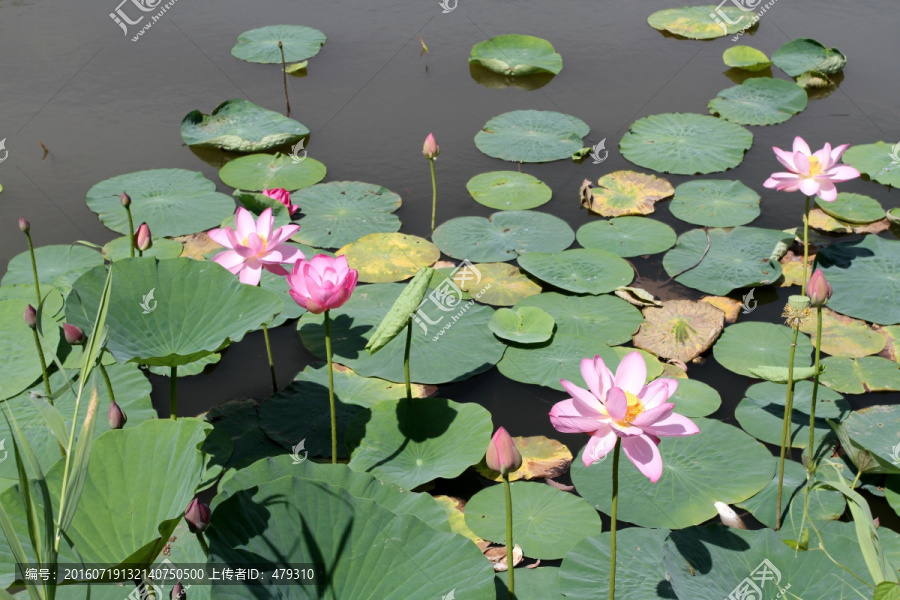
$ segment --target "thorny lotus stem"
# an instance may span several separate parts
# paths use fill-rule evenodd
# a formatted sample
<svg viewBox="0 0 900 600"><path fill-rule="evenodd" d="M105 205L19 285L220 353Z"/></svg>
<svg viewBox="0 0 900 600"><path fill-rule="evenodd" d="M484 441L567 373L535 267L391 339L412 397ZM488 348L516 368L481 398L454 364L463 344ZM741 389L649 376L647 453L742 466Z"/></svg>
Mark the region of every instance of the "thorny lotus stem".
<svg viewBox="0 0 900 600"><path fill-rule="evenodd" d="M432 210L431 229L433 233L435 229L436 205L437 195L436 186L434 166L434 159L429 159L433 191L433 203Z"/></svg>
<svg viewBox="0 0 900 600"><path fill-rule="evenodd" d="M409 365L412 330L412 319L409 319L407 326L407 332L404 357L404 368L407 400L412 398L411 387L410 372Z"/></svg>
<svg viewBox="0 0 900 600"><path fill-rule="evenodd" d="M822 339L822 326L823 322L822 309L820 305L817 309L817 322L815 352L814 375L811 405L810 416L810 427L809 444L808 448L809 452L809 461L806 469L810 472L815 470L814 455L814 435L815 415L819 382L820 351Z"/></svg>
<svg viewBox="0 0 900 600"><path fill-rule="evenodd" d="M806 295L808 268L808 229L810 205L810 198L808 195L806 198L804 218L804 228L803 247L804 251L803 264L803 275L801 293L802 295Z"/></svg>
<svg viewBox="0 0 900 600"><path fill-rule="evenodd" d="M286 116L289 117L291 112L288 94L287 79L286 65L284 52L283 45L279 40L278 45L281 55L282 62L283 82L286 105Z"/></svg>
<svg viewBox="0 0 900 600"><path fill-rule="evenodd" d="M268 360L272 383L273 393L277 393L278 390L276 374L271 347L267 325L263 324L263 331L267 354Z"/></svg>
<svg viewBox="0 0 900 600"><path fill-rule="evenodd" d="M616 556L617 552L616 547L617 517L618 491L618 472L621 442L621 438L617 437L614 449L612 471L612 493L610 543L610 553L611 557L609 583L609 600L614 600L615 596Z"/></svg>
<svg viewBox="0 0 900 600"><path fill-rule="evenodd" d="M332 351L330 329L330 310L324 311L325 338L327 363L329 386L329 397L331 428L331 460L332 464L336 464L337 460L337 429L334 394L333 367Z"/></svg>
<svg viewBox="0 0 900 600"><path fill-rule="evenodd" d="M506 509L506 538L508 582L507 600L515 600L514 585L514 561L513 552L514 548L513 541L512 525L513 521L512 516L512 509L511 490L508 471L502 474L505 493Z"/></svg>
<svg viewBox="0 0 900 600"><path fill-rule="evenodd" d="M26 231L25 233L27 240L31 262L36 293L37 301L36 307L40 305L42 297L41 294L34 250L33 243L30 235L30 231Z"/></svg>
<svg viewBox="0 0 900 600"><path fill-rule="evenodd" d="M779 476L777 493L776 516L776 523L775 530L779 530L781 526L782 500L785 458L791 420L794 386L793 372L794 358L797 343L799 328L799 324L793 328L793 335L789 357L788 374L788 385L785 406L779 464Z"/></svg>
<svg viewBox="0 0 900 600"><path fill-rule="evenodd" d="M129 244L130 257L135 257L136 244L135 240L132 214L129 206L125 206L126 211L128 220L130 241Z"/></svg>
<svg viewBox="0 0 900 600"><path fill-rule="evenodd" d="M48 402L52 405L53 401L51 395L52 393L45 359L43 355L42 347L36 327L32 331L34 341L40 362L41 366L42 377Z"/></svg>
<svg viewBox="0 0 900 600"><path fill-rule="evenodd" d="M177 366L172 366L170 369L170 419L175 420L177 417Z"/></svg>

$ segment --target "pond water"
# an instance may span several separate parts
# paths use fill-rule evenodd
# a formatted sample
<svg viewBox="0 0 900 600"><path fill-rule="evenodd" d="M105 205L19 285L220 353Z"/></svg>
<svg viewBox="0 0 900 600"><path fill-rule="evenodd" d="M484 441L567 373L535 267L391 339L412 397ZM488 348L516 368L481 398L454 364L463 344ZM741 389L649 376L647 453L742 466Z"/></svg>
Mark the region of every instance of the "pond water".
<svg viewBox="0 0 900 600"><path fill-rule="evenodd" d="M517 167L488 157L476 149L472 139L488 118L517 109L553 110L573 115L590 124L589 145L605 139L609 157L600 165L568 161L520 165L553 189L553 200L539 209L561 217L574 228L597 218L579 207L578 185L616 170L636 168L618 153L618 141L636 119L661 112L706 112L707 101L742 78L723 66L721 52L734 44L729 37L707 42L678 39L650 28L645 19L655 10L683 5L670 2L459 1L455 11L443 14L436 0L409 2L179 0L135 43L109 18L118 1L0 0L0 55L3 67L0 131L10 155L0 166L1 265L25 249L16 225L19 215L30 219L36 246L87 240L100 245L115 237L84 204L85 193L93 184L119 174L154 168L199 169L225 193L232 192L216 176L225 154L190 150L178 134L182 117L195 108L207 113L226 98L245 98L274 111L285 109L280 68L241 62L229 54L236 37L244 30L279 23L308 25L327 33L328 41L302 78L289 77L291 116L310 128L309 154L329 167L326 181L355 180L381 184L402 196L402 232L429 237L431 186L428 165L421 155L422 139L433 131L442 149L435 166L439 190L438 223L463 215L490 215L493 211L472 201L464 185L474 174ZM827 97L811 100L806 110L777 127L752 127L754 144L740 167L710 178L739 179L762 195L762 214L752 225L780 230L801 224L803 197L763 189L762 182L778 167L770 146L786 147L800 134L816 149L825 142L857 144L900 139L900 83L896 71L898 17L894 0L846 1L780 0L740 42L770 53L794 37L813 37L842 50L850 59L840 86ZM530 34L548 39L563 57L564 70L538 90L490 89L476 82L466 59L473 44L504 32ZM565 441L575 453L586 439L556 433L546 414L565 393L510 381L494 370L469 380L441 387L439 396L482 404L515 435L544 435ZM262 335L257 331L229 349L220 364L202 375L178 380L182 415L198 414L229 399L268 396L269 381ZM732 422L734 409L751 380L729 373L710 359L690 367L689 375L719 389L724 405L713 417ZM284 385L311 360L291 323L272 332L280 384ZM788 289L767 287L757 292L758 309L740 319L778 322ZM897 192L863 178L843 185L841 190L871 195L888 208L900 206ZM665 282L660 255L632 260L641 278ZM168 379L151 375L154 402L163 417L168 413ZM847 396L853 407L898 402L899 394ZM658 204L654 217L671 225L679 234L694 227L672 217L665 201ZM697 299L701 294L672 282L658 292ZM675 186L691 177L665 176ZM422 55L419 35L430 49Z"/></svg>

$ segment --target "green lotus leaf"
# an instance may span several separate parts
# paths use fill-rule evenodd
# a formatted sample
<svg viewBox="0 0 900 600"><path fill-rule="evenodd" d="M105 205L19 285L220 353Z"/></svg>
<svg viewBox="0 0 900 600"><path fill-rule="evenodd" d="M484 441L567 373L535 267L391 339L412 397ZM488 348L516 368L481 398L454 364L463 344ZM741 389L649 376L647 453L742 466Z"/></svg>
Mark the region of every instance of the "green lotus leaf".
<svg viewBox="0 0 900 600"><path fill-rule="evenodd" d="M416 398L383 401L369 409L364 409L349 425L345 434L345 441L351 452L350 468L356 471L365 471L405 489L411 489L438 478L452 479L480 460L490 439L492 428L490 412L475 403L459 403L439 398Z"/></svg>
<svg viewBox="0 0 900 600"><path fill-rule="evenodd" d="M338 249L335 255L346 255L349 266L358 271L359 282L378 283L387 283L401 281L414 276L424 267L434 264L440 257L440 252L437 246L425 239L417 236L399 233L370 233Z"/></svg>
<svg viewBox="0 0 900 600"><path fill-rule="evenodd" d="M721 333L724 327L725 316L722 311L706 303L687 300L671 300L663 302L661 307L648 307L643 310L644 321L634 339L635 346L649 351L658 356L689 362L708 350Z"/></svg>
<svg viewBox="0 0 900 600"><path fill-rule="evenodd" d="M670 207L672 214L681 220L698 225L712 227L730 227L748 224L760 215L760 195L739 181L715 180L696 180L683 183L676 188Z"/></svg>
<svg viewBox="0 0 900 600"><path fill-rule="evenodd" d="M35 248L35 261L37 265L39 283L46 285L53 285L56 280L62 277L76 277L89 269L103 264L103 256L96 250L79 245L49 245ZM27 251L15 256L10 260L5 274L0 282L4 286L9 286L17 284L27 284L32 286L31 303L35 304L36 299L33 289L34 280L30 255Z"/></svg>
<svg viewBox="0 0 900 600"><path fill-rule="evenodd" d="M737 33L752 26L755 22L755 14L737 7L717 5L709 5L667 9L655 12L648 17L648 22L653 29L664 30L677 35L692 39L712 39Z"/></svg>
<svg viewBox="0 0 900 600"><path fill-rule="evenodd" d="M879 353L885 348L887 341L886 337L863 322L834 312L826 307L822 312L822 351L832 356L851 358L856 358ZM801 323L800 329L811 336L811 339L815 345L816 322L815 312L811 312Z"/></svg>
<svg viewBox="0 0 900 600"><path fill-rule="evenodd" d="M571 154L584 146L582 140L590 131L589 126L581 120L573 116L551 111L519 110L502 114L489 120L475 136L475 144L479 150L491 157L515 162L540 163L569 158Z"/></svg>
<svg viewBox="0 0 900 600"><path fill-rule="evenodd" d="M836 199L831 202L827 202L818 197L815 198L817 206L829 215L842 221L858 224L867 224L885 218L885 210L877 200L866 195L844 192L839 192Z"/></svg>
<svg viewBox="0 0 900 600"><path fill-rule="evenodd" d="M630 463L623 453L620 458L619 481L619 498L629 498L627 502L619 502L617 519L644 527L679 529L704 522L718 514L714 502L731 504L748 499L760 491L770 482L776 466L776 460L763 445L736 427L705 418L694 419L700 430L698 434L681 437L663 437L659 446L664 466L659 482L653 483ZM580 454L573 462L571 477L578 493L603 513L609 514L611 509L610 483L612 474L612 456L585 468Z"/></svg>
<svg viewBox="0 0 900 600"><path fill-rule="evenodd" d="M325 177L327 169L324 164L308 156L297 163L291 155L277 154L253 154L239 157L228 162L219 171L219 176L223 183L233 188L254 191L262 191L263 189L284 188L292 191L311 186L321 181Z"/></svg>
<svg viewBox="0 0 900 600"><path fill-rule="evenodd" d="M395 301L393 305L369 339L365 349L370 353L375 353L395 338L409 325L413 315L421 304L429 288L429 284L434 270L429 267L422 267L410 281Z"/></svg>
<svg viewBox="0 0 900 600"><path fill-rule="evenodd" d="M884 325L900 324L900 280L897 276L896 266L900 261L900 241L892 241L868 234L861 240L837 243L821 249L817 256L818 263L835 292L827 305L834 311L855 318Z"/></svg>
<svg viewBox="0 0 900 600"><path fill-rule="evenodd" d="M707 416L717 411L721 405L721 398L718 392L712 387L701 381L689 379L678 379L678 385L675 393L668 401L675 404L675 412L691 418Z"/></svg>
<svg viewBox="0 0 900 600"><path fill-rule="evenodd" d="M795 367L792 372L788 367L774 366L760 366L749 368L750 375L756 378L762 379L771 382L784 384L789 382L791 378L795 381L811 378L815 375L816 371L815 367ZM823 371L825 369L820 367Z"/></svg>
<svg viewBox="0 0 900 600"><path fill-rule="evenodd" d="M773 78L751 78L736 86L720 91L717 97L707 104L710 112L730 121L744 125L771 125L783 122L806 108L808 100L806 90L792 82Z"/></svg>
<svg viewBox="0 0 900 600"><path fill-rule="evenodd" d="M260 192L247 192L238 189L233 192L234 198L246 209L257 216L261 215L266 209L271 209L275 227L279 227L291 223L292 217L288 208L279 201ZM221 223L221 227L228 227L235 228L236 215L231 215Z"/></svg>
<svg viewBox="0 0 900 600"><path fill-rule="evenodd" d="M601 520L595 510L583 499L542 483L517 481L510 484L513 510L512 519L513 539L526 556L543 559L559 559L566 555L583 537L601 534ZM466 523L473 532L481 538L499 543L506 543L506 511L503 485L494 485L479 492L470 499L465 508Z"/></svg>
<svg viewBox="0 0 900 600"><path fill-rule="evenodd" d="M510 481L525 479L529 480L550 478L554 478L565 474L568 470L573 458L571 453L566 446L556 440L547 438L543 436L531 436L527 437L517 436L512 439L522 457L522 466L514 472L508 473ZM489 468L486 463L485 457L475 467L479 474L495 482L500 482L504 479L502 474Z"/></svg>
<svg viewBox="0 0 900 600"><path fill-rule="evenodd" d="M559 288L576 293L602 294L630 284L634 277L634 270L629 263L614 253L597 249L575 249L558 252L529 252L520 256L518 260L520 267L542 281Z"/></svg>
<svg viewBox="0 0 900 600"><path fill-rule="evenodd" d="M245 333L269 321L283 310L283 304L276 294L257 287L241 284L237 278L218 264L183 258L160 260L152 258L129 258L112 263L112 279L107 322L109 329L107 348L118 362L134 361L153 366L176 366L190 363L204 356L215 352L232 341L239 341ZM97 267L79 277L66 303L66 320L89 333L107 276L105 267Z"/></svg>
<svg viewBox="0 0 900 600"><path fill-rule="evenodd" d="M723 53L723 60L726 65L730 67L739 68L748 71L760 71L769 67L772 63L765 53L746 45L738 45L727 48Z"/></svg>
<svg viewBox="0 0 900 600"><path fill-rule="evenodd" d="M201 374L205 370L207 366L220 363L221 358L221 354L213 353L202 357L186 365L180 365L176 375L179 378ZM163 366L149 366L147 370L156 375L163 377L171 377L171 368Z"/></svg>
<svg viewBox="0 0 900 600"><path fill-rule="evenodd" d="M820 208L816 207L811 209L809 216L809 226L815 229L829 233L853 233L860 234L879 233L890 229L890 223L885 219L884 214L880 220L866 224L861 224L853 223L837 219L828 214Z"/></svg>
<svg viewBox="0 0 900 600"><path fill-rule="evenodd" d="M611 295L589 296L569 296L554 292L545 292L525 299L518 303L515 307L533 306L544 310L553 317L557 325L557 335L564 337L576 337L599 344L613 346L629 342L643 320L639 310L627 302Z"/></svg>
<svg viewBox="0 0 900 600"><path fill-rule="evenodd" d="M314 185L292 194L292 204L299 206L303 216L300 230L293 236L292 240L319 248L339 248L353 242L366 235L374 233L389 233L399 231L401 224L399 218L392 213L400 207L402 201L398 195L379 185L353 181L337 181Z"/></svg>
<svg viewBox="0 0 900 600"><path fill-rule="evenodd" d="M224 150L240 152L263 152L285 144L294 144L309 134L309 130L302 124L277 112L266 109L244 99L225 100L213 110L211 114L206 115L197 110L192 111L185 116L181 124L181 134L184 142L190 146L214 147Z"/></svg>
<svg viewBox="0 0 900 600"><path fill-rule="evenodd" d="M520 344L533 344L547 341L552 337L555 324L554 318L541 308L523 306L516 309L501 308L496 311L488 323L488 328L500 339Z"/></svg>
<svg viewBox="0 0 900 600"><path fill-rule="evenodd" d="M645 117L633 123L620 142L620 149L625 158L640 166L658 171L684 175L703 174L723 171L738 166L752 143L754 135L739 125L709 116L687 113L669 113Z"/></svg>
<svg viewBox="0 0 900 600"><path fill-rule="evenodd" d="M284 62L291 63L305 60L317 55L326 40L325 34L317 29L296 25L273 25L247 31L239 35L237 43L231 50L231 54L237 58L248 62L270 64L282 64L282 49ZM279 42L284 47L279 49Z"/></svg>
<svg viewBox="0 0 900 600"><path fill-rule="evenodd" d="M34 339L34 331L27 326L24 320L24 314L27 306L31 305L36 308L37 302L33 286L20 285L16 287L3 285L3 290L8 293L5 299L0 300L0 356L4 357L0 363L0 399L13 397L28 388L42 377L42 369L41 362ZM62 301L62 297L56 289L44 287L41 293L45 295L44 306L41 316L41 330L43 334L41 341L42 353L46 364L52 364L52 358L60 342Z"/></svg>
<svg viewBox="0 0 900 600"><path fill-rule="evenodd" d="M467 182L466 187L473 199L483 205L496 210L525 210L535 208L544 204L552 198L552 191L547 185L531 175L515 171L494 171L477 175Z"/></svg>
<svg viewBox="0 0 900 600"><path fill-rule="evenodd" d="M533 568L519 569L515 576L515 600L543 600L559 597L558 568L550 567L537 567ZM508 574L504 572L496 572L495 580L498 598L507 597L507 580Z"/></svg>
<svg viewBox="0 0 900 600"><path fill-rule="evenodd" d="M792 77L797 77L808 71L819 71L829 75L839 73L848 61L845 55L835 48L828 49L817 40L806 38L799 38L786 43L773 53L772 60L776 66Z"/></svg>
<svg viewBox="0 0 900 600"><path fill-rule="evenodd" d="M735 324L725 328L724 333L714 345L713 352L716 361L730 371L747 376L752 376L750 369L762 366L788 366L793 333L789 327L770 323L753 322ZM797 339L797 345L794 358L794 367L802 368L811 366L812 343L806 335L800 334Z"/></svg>
<svg viewBox="0 0 900 600"><path fill-rule="evenodd" d="M877 356L866 356L858 358L828 357L821 361L826 370L822 373L820 380L823 384L841 393L856 394L878 391L900 391L900 365L893 361Z"/></svg>
<svg viewBox="0 0 900 600"><path fill-rule="evenodd" d="M878 183L893 187L900 187L900 146L879 141L873 144L856 145L848 149L842 156L843 162L852 166Z"/></svg>
<svg viewBox="0 0 900 600"><path fill-rule="evenodd" d="M558 74L562 68L562 57L556 52L549 41L533 36L512 34L497 36L473 46L469 59L470 63L477 63L494 72L514 76L544 73Z"/></svg>
<svg viewBox="0 0 900 600"><path fill-rule="evenodd" d="M231 400L214 407L202 416L215 428L208 438L218 443L217 452L208 450L214 457L212 461L219 472L229 469L241 469L265 457L279 456L285 454L285 448L265 434L261 426L260 409L259 405L255 400Z"/></svg>
<svg viewBox="0 0 900 600"><path fill-rule="evenodd" d="M285 600L333 597L345 600L362 600L370 598L440 598L454 592L462 598L477 600L495 600L493 571L476 546L463 536L436 530L411 514L396 514L372 500L356 497L343 488L321 481L285 476L235 493L215 507L208 532L211 561L217 563L261 563L275 565L319 564L328 571L318 572L315 585L297 585L296 581L274 583L266 587L267 592ZM212 600L234 600L254 597L259 585L230 583L212 586ZM366 548L366 559L361 561L353 549Z"/></svg>
<svg viewBox="0 0 900 600"><path fill-rule="evenodd" d="M575 239L575 234L565 221L552 215L536 211L505 211L492 214L489 218L470 216L454 218L440 225L433 234L432 238L441 251L454 258L474 262L501 262L515 259L517 255L532 251L555 252L569 247Z"/></svg>
<svg viewBox="0 0 900 600"><path fill-rule="evenodd" d="M608 217L649 214L653 212L655 203L674 194L674 188L667 180L656 176L628 170L622 170L605 175L598 180L599 187L592 189L589 203L582 199L582 206L597 214Z"/></svg>
<svg viewBox="0 0 900 600"><path fill-rule="evenodd" d="M234 213L234 201L227 195L217 192L215 184L201 173L182 169L153 169L121 175L105 180L95 185L87 192L86 201L89 208L96 213L105 226L121 234L129 234L127 213L120 201L121 194L126 191L132 200L130 208L135 226L145 221L154 236L167 237L183 235L218 227L222 220Z"/></svg>
<svg viewBox="0 0 900 600"><path fill-rule="evenodd" d="M454 280L462 291L473 294L476 301L485 304L500 306L512 306L522 299L541 293L541 286L515 266L507 263L480 263L471 267L472 271L476 270L480 277L463 279L461 274L463 270L457 270Z"/></svg>
<svg viewBox="0 0 900 600"><path fill-rule="evenodd" d="M500 360L505 347L492 336L486 325L493 314L493 309L470 301L464 301L450 293L441 295L431 294L413 317L410 369L411 381L436 384L462 380L487 370ZM346 365L362 376L380 378L398 382L404 381L403 360L406 336L399 336L373 355L364 350L370 337L406 286L397 284L376 284L358 287L345 306L330 310L334 360ZM325 358L323 315L305 313L297 324L304 346L321 359Z"/></svg>
<svg viewBox="0 0 900 600"><path fill-rule="evenodd" d="M576 233L576 238L579 244L586 248L604 250L625 258L659 253L667 250L675 244L676 238L675 230L664 223L645 217L626 216L606 220L594 221L581 226Z"/></svg>
<svg viewBox="0 0 900 600"><path fill-rule="evenodd" d="M675 247L664 255L663 266L668 274L684 285L714 295L723 296L738 288L774 283L782 274L781 264L772 256L777 244L790 243L794 236L781 231L742 226L731 229L690 230L679 237Z"/></svg>
<svg viewBox="0 0 900 600"><path fill-rule="evenodd" d="M566 379L584 387L580 372L580 361L599 354L609 368L614 370L620 359L613 348L599 344L597 339L567 334L557 330L552 339L544 343L527 345L510 345L497 365L501 374L510 379L524 383L549 387L559 390L564 390L559 380ZM558 321L561 327L563 322Z"/></svg>

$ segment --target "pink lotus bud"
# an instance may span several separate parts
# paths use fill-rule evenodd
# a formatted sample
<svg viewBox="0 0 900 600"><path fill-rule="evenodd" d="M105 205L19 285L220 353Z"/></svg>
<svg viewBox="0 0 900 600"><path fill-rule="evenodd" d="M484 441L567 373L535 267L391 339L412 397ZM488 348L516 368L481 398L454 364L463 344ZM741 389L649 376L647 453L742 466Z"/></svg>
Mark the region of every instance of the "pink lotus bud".
<svg viewBox="0 0 900 600"><path fill-rule="evenodd" d="M151 233L148 225L144 221L138 228L135 234L134 243L135 243L135 247L141 251L145 251L152 247L152 242Z"/></svg>
<svg viewBox="0 0 900 600"><path fill-rule="evenodd" d="M170 592L170 600L186 600L186 592L181 582L177 582Z"/></svg>
<svg viewBox="0 0 900 600"><path fill-rule="evenodd" d="M358 281L358 270L349 268L346 256L331 257L320 253L309 260L301 259L295 262L292 271L287 277L290 295L298 304L314 314L319 314L327 310L340 307L348 301Z"/></svg>
<svg viewBox="0 0 900 600"><path fill-rule="evenodd" d="M264 189L263 194L268 197L276 200L288 208L289 214L292 215L299 209L299 206L292 205L290 193L288 190L281 188L277 188L273 189Z"/></svg>
<svg viewBox="0 0 900 600"><path fill-rule="evenodd" d="M810 306L815 307L820 307L826 305L828 301L831 297L833 292L832 287L827 281L824 275L820 269L816 269L810 278L807 285L807 295L810 299Z"/></svg>
<svg viewBox="0 0 900 600"><path fill-rule="evenodd" d="M424 143L423 148L423 155L430 160L437 158L440 153L440 149L433 135L433 133L429 133Z"/></svg>
<svg viewBox="0 0 900 600"><path fill-rule="evenodd" d="M131 199L129 195L125 192L123 190L123 192L120 197L121 204L125 207L129 207L131 204Z"/></svg>
<svg viewBox="0 0 900 600"><path fill-rule="evenodd" d="M198 533L204 531L208 528L210 521L210 507L206 504L199 501L199 499L194 498L189 504L185 511L185 519L188 523L189 529L192 533Z"/></svg>
<svg viewBox="0 0 900 600"><path fill-rule="evenodd" d="M29 304L26 308L24 315L24 319L27 326L32 329L36 329L36 311L34 307Z"/></svg>
<svg viewBox="0 0 900 600"><path fill-rule="evenodd" d="M30 222L23 217L20 217L18 223L19 229L24 233L29 233L30 229Z"/></svg>
<svg viewBox="0 0 900 600"><path fill-rule="evenodd" d="M67 342L71 345L77 345L82 343L84 338L84 333L82 329L76 326L65 323L63 325L64 335Z"/></svg>
<svg viewBox="0 0 900 600"><path fill-rule="evenodd" d="M490 469L504 474L518 470L522 464L522 458L513 440L504 428L500 427L493 436L486 452L486 464Z"/></svg>
<svg viewBox="0 0 900 600"><path fill-rule="evenodd" d="M112 401L108 413L108 422L111 429L115 430L122 429L125 425L127 421L127 416L118 405L115 401Z"/></svg>

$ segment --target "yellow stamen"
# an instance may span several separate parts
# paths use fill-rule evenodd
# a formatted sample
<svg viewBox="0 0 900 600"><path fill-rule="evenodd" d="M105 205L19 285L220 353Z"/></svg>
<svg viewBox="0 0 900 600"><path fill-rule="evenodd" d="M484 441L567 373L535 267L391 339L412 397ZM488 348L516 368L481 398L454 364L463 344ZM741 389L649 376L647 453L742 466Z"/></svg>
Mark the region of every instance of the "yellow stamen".
<svg viewBox="0 0 900 600"><path fill-rule="evenodd" d="M822 166L816 156L811 156L808 158L809 164L809 169L808 176L813 177L819 175L822 171Z"/></svg>
<svg viewBox="0 0 900 600"><path fill-rule="evenodd" d="M623 421L624 424L631 424L644 410L643 404L639 398L629 392L624 392L627 399L627 411Z"/></svg>

